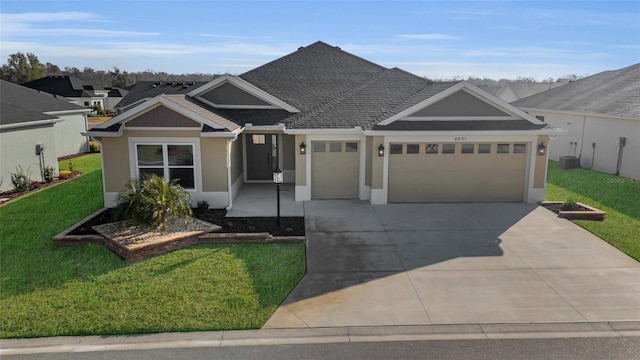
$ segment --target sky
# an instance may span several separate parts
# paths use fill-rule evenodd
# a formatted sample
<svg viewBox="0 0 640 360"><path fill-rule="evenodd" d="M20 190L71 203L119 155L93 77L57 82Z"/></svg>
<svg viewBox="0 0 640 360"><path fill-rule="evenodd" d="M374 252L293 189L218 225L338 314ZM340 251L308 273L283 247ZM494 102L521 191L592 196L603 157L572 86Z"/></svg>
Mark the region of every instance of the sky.
<svg viewBox="0 0 640 360"><path fill-rule="evenodd" d="M640 62L640 1L411 1L196 1L74 0L60 1L0 0L0 53L4 65L10 53L35 53L42 63L50 62L61 67L90 67L97 70L111 70L114 66L130 72L150 70L171 73L224 73L239 74L320 40L386 67L396 67L435 80L464 79L470 76L489 79L532 77L539 81L573 74L583 76L624 67Z"/></svg>

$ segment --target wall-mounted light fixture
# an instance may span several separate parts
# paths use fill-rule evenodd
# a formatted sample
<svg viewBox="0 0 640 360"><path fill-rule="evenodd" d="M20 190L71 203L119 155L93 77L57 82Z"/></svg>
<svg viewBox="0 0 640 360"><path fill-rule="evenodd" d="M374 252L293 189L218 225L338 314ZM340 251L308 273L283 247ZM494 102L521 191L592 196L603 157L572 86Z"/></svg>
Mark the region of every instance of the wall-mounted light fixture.
<svg viewBox="0 0 640 360"><path fill-rule="evenodd" d="M378 148L378 155L379 157L383 157L384 155L384 148L383 144L380 144Z"/></svg>
<svg viewBox="0 0 640 360"><path fill-rule="evenodd" d="M306 144L303 142L302 141L299 147L300 149L300 154L304 155L305 153L306 155Z"/></svg>
<svg viewBox="0 0 640 360"><path fill-rule="evenodd" d="M546 153L546 147L542 141L537 147L538 156L539 155L545 155Z"/></svg>

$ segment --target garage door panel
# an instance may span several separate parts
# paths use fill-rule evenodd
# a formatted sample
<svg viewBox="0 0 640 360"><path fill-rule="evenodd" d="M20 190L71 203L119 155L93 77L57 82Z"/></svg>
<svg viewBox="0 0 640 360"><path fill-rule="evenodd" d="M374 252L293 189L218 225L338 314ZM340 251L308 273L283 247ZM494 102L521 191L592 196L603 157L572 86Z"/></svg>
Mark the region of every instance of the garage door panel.
<svg viewBox="0 0 640 360"><path fill-rule="evenodd" d="M319 199L359 198L359 172L360 150L352 152L346 152L346 145L342 143L342 151L338 152L329 152L330 147L327 142L326 152L312 152L312 176L311 183L312 199Z"/></svg>
<svg viewBox="0 0 640 360"><path fill-rule="evenodd" d="M394 154L389 154L389 169L388 196L389 202L454 202L477 201L523 201L527 159L526 154L496 154L497 144L491 144L492 154L460 154L461 146L456 146L456 154Z"/></svg>

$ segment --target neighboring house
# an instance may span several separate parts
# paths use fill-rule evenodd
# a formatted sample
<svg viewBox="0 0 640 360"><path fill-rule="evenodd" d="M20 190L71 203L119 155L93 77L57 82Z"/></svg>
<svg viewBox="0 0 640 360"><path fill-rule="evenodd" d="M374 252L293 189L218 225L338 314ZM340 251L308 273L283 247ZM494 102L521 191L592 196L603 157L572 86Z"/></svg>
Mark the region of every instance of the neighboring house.
<svg viewBox="0 0 640 360"><path fill-rule="evenodd" d="M608 173L612 173L631 178L640 179L640 63L621 69L599 73L512 103L516 106L554 127L561 127L569 133L555 141L550 149L550 158L557 161L560 156L579 156L581 166Z"/></svg>
<svg viewBox="0 0 640 360"><path fill-rule="evenodd" d="M10 173L15 173L19 165L25 172L29 172L32 180L42 180L40 176L40 163L52 166L58 171L58 157L89 151L87 137L80 134L86 130L86 115L91 111L82 107L71 103L66 99L30 89L23 86L0 80L0 154L1 158L0 167L0 177L2 181L0 192L12 189Z"/></svg>
<svg viewBox="0 0 640 360"><path fill-rule="evenodd" d="M561 133L522 111L466 82L435 83L397 68L386 68L321 42L317 42L238 76L224 75L185 94L157 95L87 132L102 141L105 206L112 207L130 179L148 173L162 174L169 179L175 179L192 193L194 202L205 200L214 208L229 208L244 183L271 182L274 169L282 169L285 182L295 183L295 200L350 198L367 200L374 204L394 202L539 201L544 198L547 159L545 150L551 137Z"/></svg>
<svg viewBox="0 0 640 360"><path fill-rule="evenodd" d="M90 84L72 76L48 76L22 84L21 85L37 90L65 97L86 108L91 108L97 104L103 109L112 111L127 93L124 89L113 87L103 87Z"/></svg>
<svg viewBox="0 0 640 360"><path fill-rule="evenodd" d="M118 104L115 109L120 113L156 96L164 94L186 94L209 82L181 81L138 81L136 84L128 88L128 92Z"/></svg>
<svg viewBox="0 0 640 360"><path fill-rule="evenodd" d="M568 80L558 80L557 82L551 83L521 82L517 81L513 82L507 82L494 93L498 97L507 102L510 103L519 99L525 98L547 90L561 86L568 83Z"/></svg>

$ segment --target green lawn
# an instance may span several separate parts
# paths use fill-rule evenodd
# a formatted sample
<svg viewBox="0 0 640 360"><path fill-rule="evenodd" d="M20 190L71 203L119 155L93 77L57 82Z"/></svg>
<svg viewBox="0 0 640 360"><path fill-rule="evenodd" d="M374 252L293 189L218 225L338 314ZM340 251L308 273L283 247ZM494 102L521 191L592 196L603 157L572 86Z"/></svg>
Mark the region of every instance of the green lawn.
<svg viewBox="0 0 640 360"><path fill-rule="evenodd" d="M135 333L260 328L303 275L305 270L304 244L202 244L130 265L102 246L83 246L53 249L52 237L102 206L102 185L99 153L73 159L74 169L85 173L82 177L15 199L0 207L0 265L2 269L0 285L0 338L98 334L124 334ZM59 168L66 169L69 161L63 161Z"/></svg>
<svg viewBox="0 0 640 360"><path fill-rule="evenodd" d="M576 220L574 222L606 241L640 262L640 181L580 168L560 170L556 161L550 161L549 165L547 186L545 199L552 201L564 201L571 199L593 206L607 212L605 220L601 222L595 221Z"/></svg>

